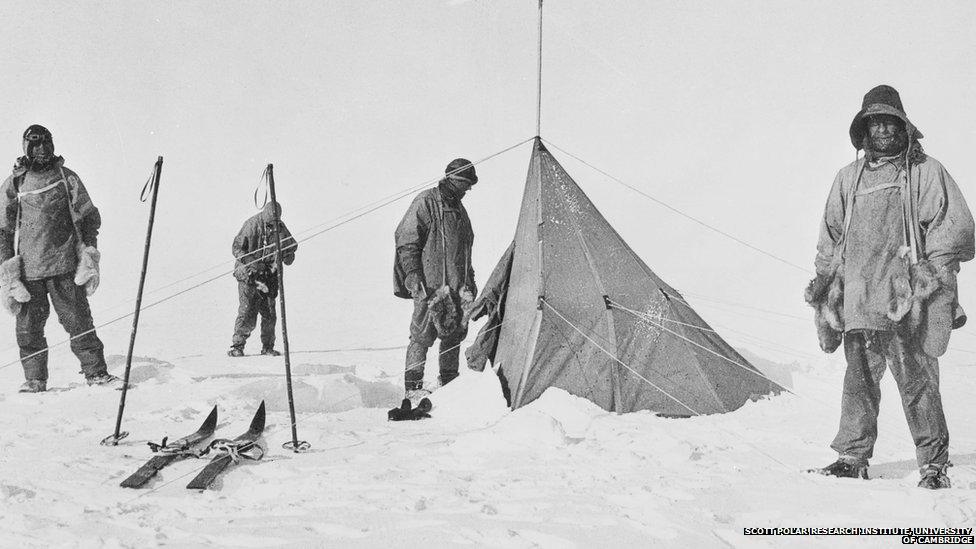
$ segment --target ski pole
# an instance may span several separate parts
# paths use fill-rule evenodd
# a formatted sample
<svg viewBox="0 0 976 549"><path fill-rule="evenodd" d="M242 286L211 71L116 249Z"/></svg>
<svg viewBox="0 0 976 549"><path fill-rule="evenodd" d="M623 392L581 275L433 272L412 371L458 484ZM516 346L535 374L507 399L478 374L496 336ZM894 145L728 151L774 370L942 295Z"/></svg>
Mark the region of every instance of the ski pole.
<svg viewBox="0 0 976 549"><path fill-rule="evenodd" d="M269 163L266 169L271 198L274 225L275 245L275 259L278 281L278 288L280 295L281 317L282 336L284 352L287 394L291 424L292 440L283 444L283 448L291 450L296 453L310 449L311 445L306 441L299 441L297 433L297 423L294 405L290 361L290 353L287 329L286 304L283 270L279 214L273 172L273 164Z"/></svg>
<svg viewBox="0 0 976 549"><path fill-rule="evenodd" d="M130 338L127 352L123 383L114 433L102 440L101 444L114 446L130 433L120 431L130 376L133 353L140 313L145 280L147 271L154 219L163 161L163 157L159 156L154 167L153 174L142 190L140 200L145 201L145 194L151 185L152 196L142 265Z"/></svg>

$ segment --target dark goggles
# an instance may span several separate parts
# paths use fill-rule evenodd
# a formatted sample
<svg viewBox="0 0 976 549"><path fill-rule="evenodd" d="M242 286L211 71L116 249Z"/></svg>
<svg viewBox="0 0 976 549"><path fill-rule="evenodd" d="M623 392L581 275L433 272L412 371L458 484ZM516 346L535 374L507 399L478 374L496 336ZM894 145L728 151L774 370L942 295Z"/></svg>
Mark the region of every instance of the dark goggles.
<svg viewBox="0 0 976 549"><path fill-rule="evenodd" d="M49 134L37 133L30 133L24 136L24 140L31 142L39 142L51 141L53 137Z"/></svg>

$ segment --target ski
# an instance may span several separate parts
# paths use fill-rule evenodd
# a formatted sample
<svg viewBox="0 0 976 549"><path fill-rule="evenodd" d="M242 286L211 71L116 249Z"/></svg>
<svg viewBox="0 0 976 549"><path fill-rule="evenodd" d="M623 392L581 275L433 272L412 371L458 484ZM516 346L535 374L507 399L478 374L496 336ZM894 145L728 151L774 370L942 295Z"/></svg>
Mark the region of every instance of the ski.
<svg viewBox="0 0 976 549"><path fill-rule="evenodd" d="M218 412L216 404L209 415L197 431L192 434L174 441L169 441L165 437L160 444L148 443L155 455L130 476L121 482L120 486L128 488L138 488L143 486L147 483L164 467L174 462L185 458L191 455L196 455L195 450L212 436L216 428Z"/></svg>
<svg viewBox="0 0 976 549"><path fill-rule="evenodd" d="M256 460L261 459L263 452L256 444L257 440L262 436L265 426L265 404L263 400L252 420L248 430L233 440L219 439L212 441L209 447L209 452L220 452L185 488L189 489L203 490L208 488L219 475L232 464L239 463L242 458ZM249 453L250 452L256 453L256 456Z"/></svg>

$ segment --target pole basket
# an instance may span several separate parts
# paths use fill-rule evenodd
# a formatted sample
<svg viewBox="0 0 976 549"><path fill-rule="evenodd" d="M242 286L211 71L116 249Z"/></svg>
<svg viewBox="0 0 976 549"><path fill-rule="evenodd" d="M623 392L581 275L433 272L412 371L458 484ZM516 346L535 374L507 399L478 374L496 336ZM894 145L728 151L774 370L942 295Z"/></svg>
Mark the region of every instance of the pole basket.
<svg viewBox="0 0 976 549"><path fill-rule="evenodd" d="M101 440L100 444L104 446L117 446L120 441L125 438L130 434L124 430L117 435L113 434Z"/></svg>
<svg viewBox="0 0 976 549"><path fill-rule="evenodd" d="M311 444L306 441L288 441L282 445L282 448L292 451L295 453L300 453L308 451L311 449Z"/></svg>

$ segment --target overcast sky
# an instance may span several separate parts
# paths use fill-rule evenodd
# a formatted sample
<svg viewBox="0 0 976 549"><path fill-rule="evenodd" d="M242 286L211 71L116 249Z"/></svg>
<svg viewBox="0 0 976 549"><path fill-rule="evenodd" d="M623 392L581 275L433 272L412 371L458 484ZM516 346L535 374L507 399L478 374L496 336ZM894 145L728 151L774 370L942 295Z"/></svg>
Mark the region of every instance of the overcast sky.
<svg viewBox="0 0 976 549"><path fill-rule="evenodd" d="M148 303L231 268L230 243L241 223L254 212L252 193L266 163L273 161L285 222L298 234L381 198L437 177L452 157L483 158L535 135L537 8L535 0L387 2L352 0L321 2L21 2L1 7L0 150L12 162L21 152L21 133L32 122L51 128L58 153L80 174L102 214L103 285L92 301L97 324L127 313L136 290L148 209L137 196L158 154L165 160L147 289L158 288L219 265L218 269L147 296ZM976 2L953 2L602 2L547 0L544 19L542 136L642 191L787 261L811 269L819 219L836 170L855 158L846 130L866 91L880 83L899 89L909 117L925 133L924 147L947 167L969 199L976 203L976 167L971 160L976 128ZM624 238L655 272L690 297L701 313L733 342L779 360L819 360L811 313L800 298L810 273L766 257L681 217L554 150L555 155ZM409 197L303 243L286 281L293 349L406 344L410 305L392 296L393 229L408 204ZM228 276L146 311L136 353L170 357L226 350L236 312L236 282ZM465 198L476 232L474 267L483 282L512 236L531 149L526 144L476 167L482 182ZM956 334L946 364L976 363L976 336L976 327ZM124 354L130 320L101 329L111 354ZM960 287L962 304L976 314L976 268L964 264ZM0 359L15 360L12 322L0 320ZM194 341L174 341L166 332L173 322L200 324ZM751 335L791 349L785 354L757 347ZM53 318L47 332L52 343L65 337ZM715 299L757 307L777 314L716 304Z"/></svg>

